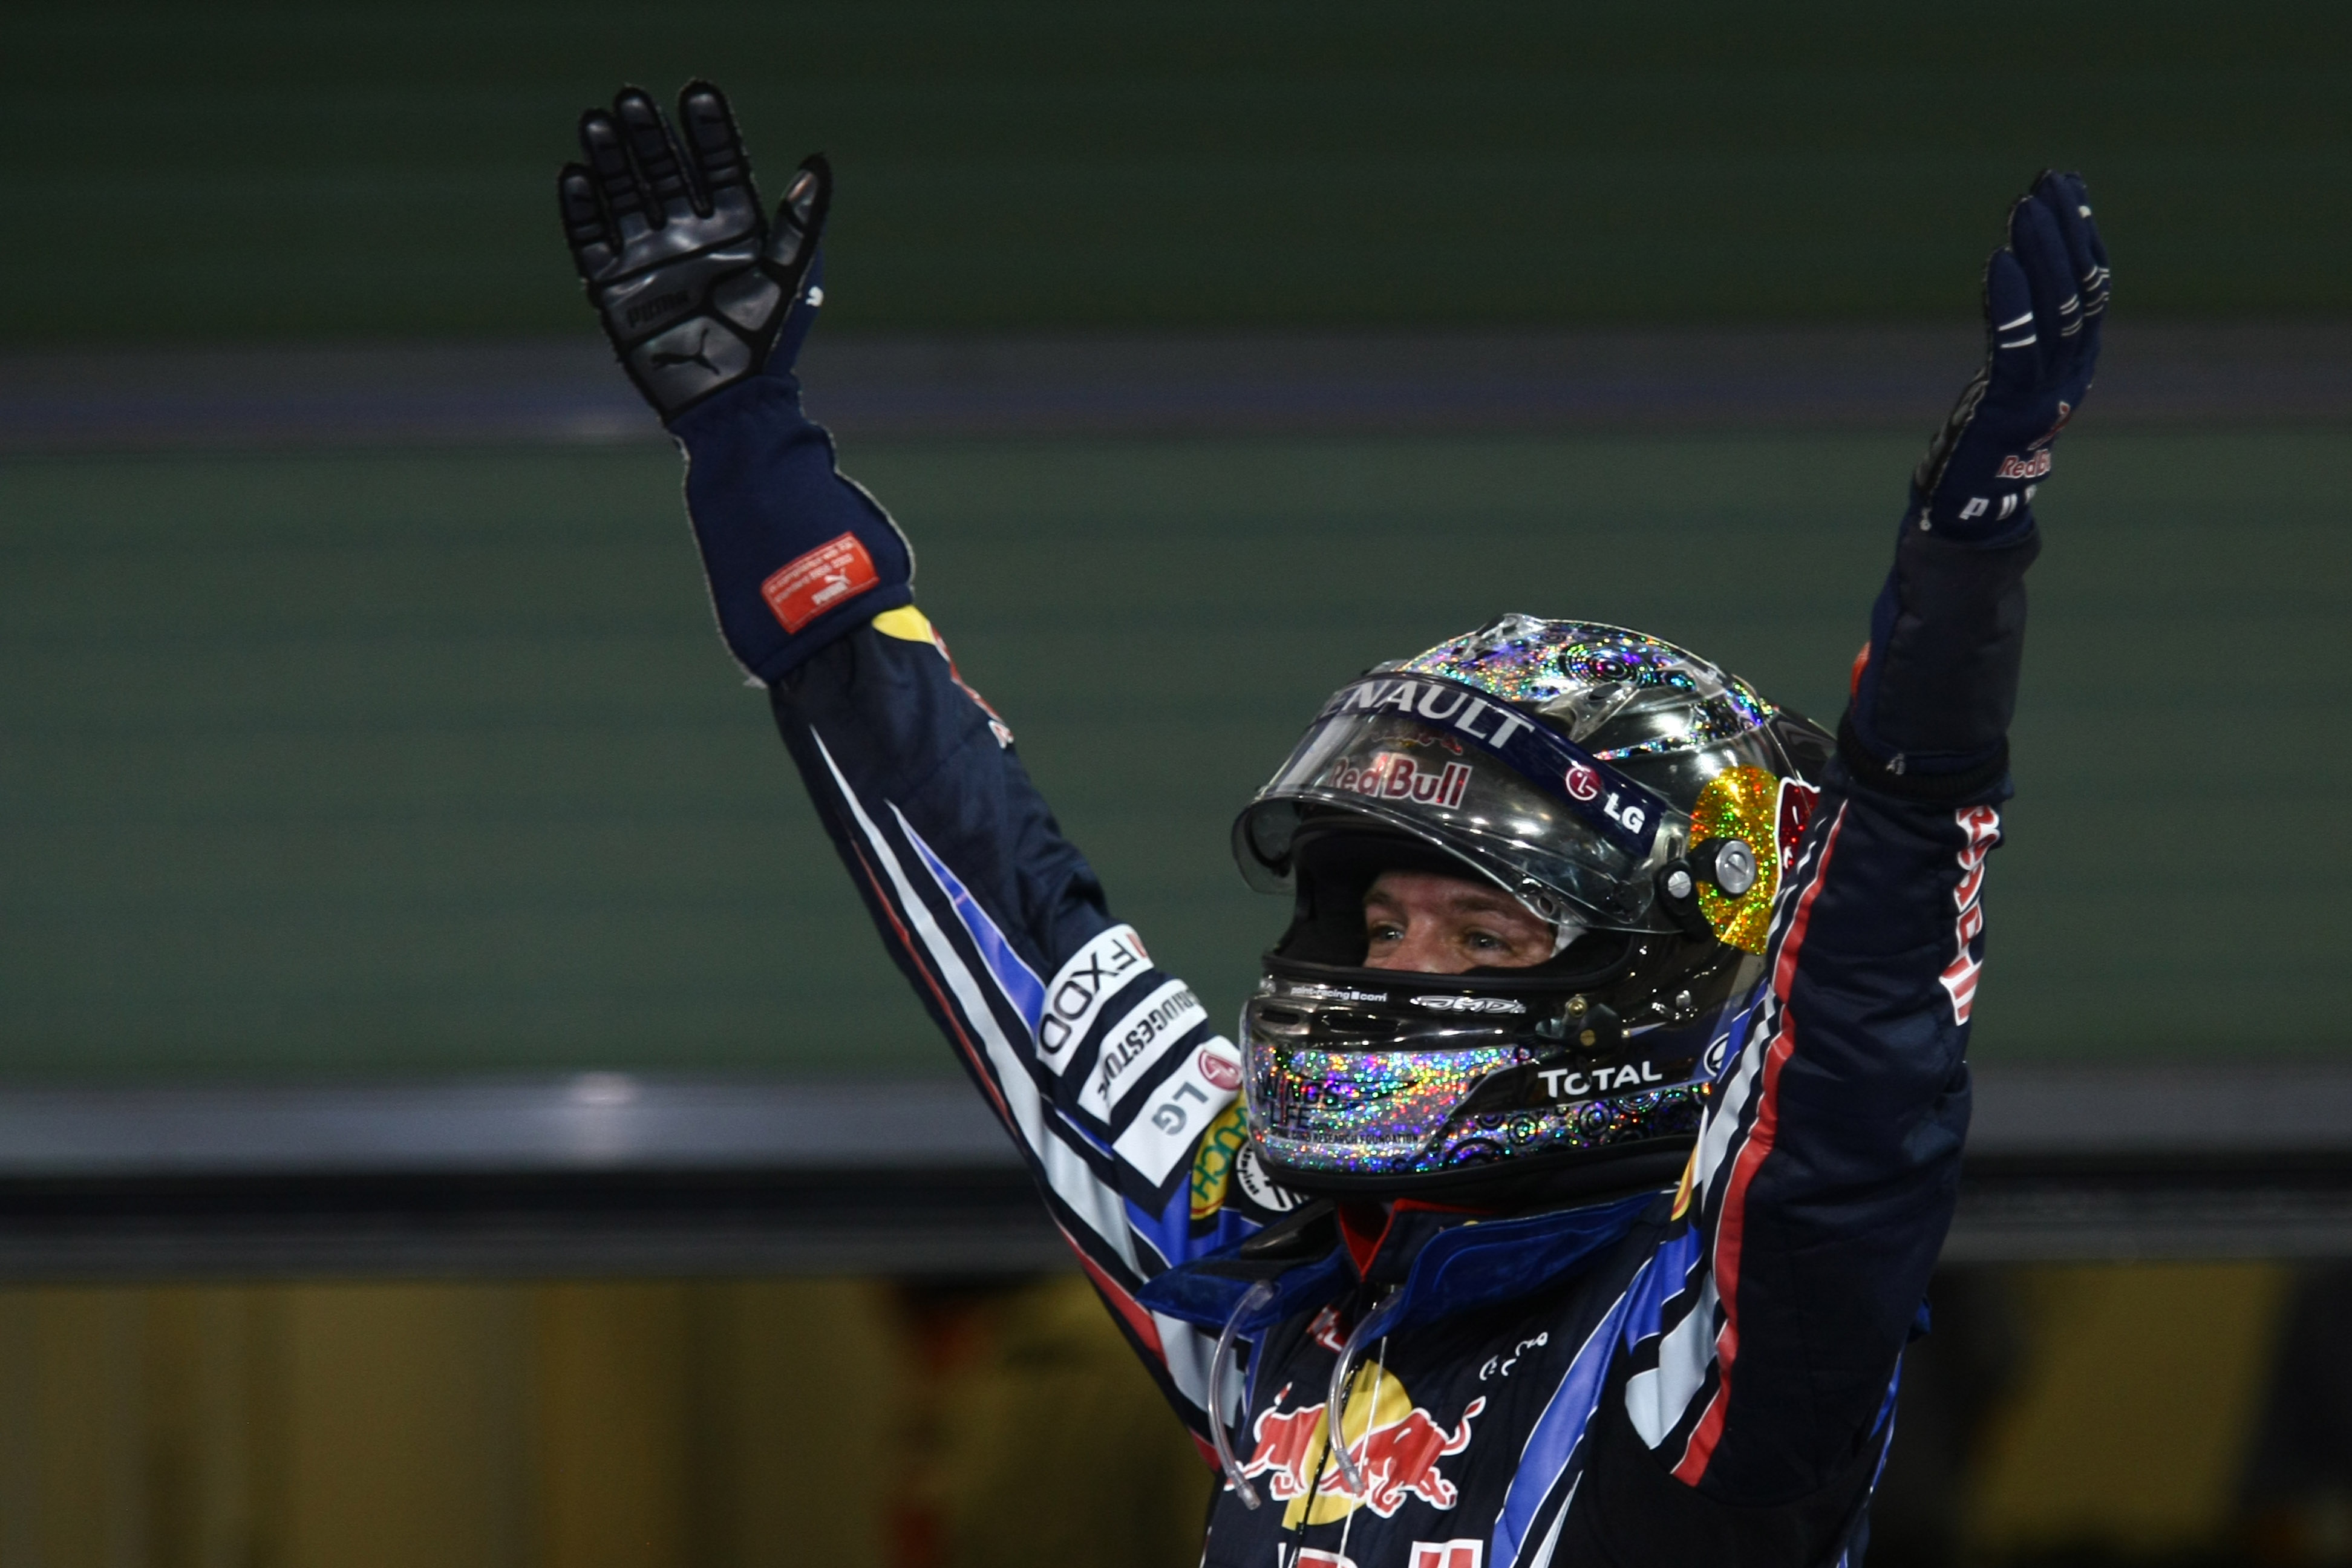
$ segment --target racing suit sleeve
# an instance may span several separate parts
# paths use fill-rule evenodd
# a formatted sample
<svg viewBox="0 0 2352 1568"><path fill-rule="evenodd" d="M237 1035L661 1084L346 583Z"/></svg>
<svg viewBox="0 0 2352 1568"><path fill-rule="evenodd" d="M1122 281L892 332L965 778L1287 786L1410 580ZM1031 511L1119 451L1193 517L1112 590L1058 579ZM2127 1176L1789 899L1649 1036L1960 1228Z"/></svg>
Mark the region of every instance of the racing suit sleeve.
<svg viewBox="0 0 2352 1568"><path fill-rule="evenodd" d="M1896 1371L1952 1215L1970 1100L1964 1050L1983 952L1985 857L1999 843L2006 770L1940 776L1893 774L1854 745L1851 722L1779 902L1767 953L1768 986L1714 1091L1683 1200L1700 1243L1650 1337L1628 1347L1620 1398L1602 1416L1575 1522L1592 1537L1560 1561L1827 1563L1867 1492L1890 1436ZM2030 536L1963 564L1963 574L1986 578L1993 604L2016 597L2037 542ZM1755 1528L1760 1509L1803 1524L1784 1537Z"/></svg>
<svg viewBox="0 0 2352 1568"><path fill-rule="evenodd" d="M909 603L841 622L814 647L807 629L794 638L793 661L770 686L774 716L826 829L894 959L1030 1163L1054 1220L1179 1412L1200 1431L1212 1341L1192 1326L1143 1309L1133 1293L1151 1275L1256 1228L1246 1196L1225 1178L1240 1143L1239 1058L1188 985L1157 968L1138 932L1112 918L1092 868L1064 836L1018 758L1012 731L961 675L930 623ZM678 428L691 458L688 502L699 535L731 535L730 510L759 518L790 517L807 538L875 531L879 505L835 468L830 439L801 412L796 385L776 376L719 396Z"/></svg>
<svg viewBox="0 0 2352 1568"><path fill-rule="evenodd" d="M1822 792L1779 895L1766 955L1768 984L1716 1083L1678 1212L1697 1228L1686 1271L1654 1321L1627 1335L1618 1396L1599 1425L1561 1563L1832 1563L1845 1549L1891 1437L1899 1364L1953 1213L1970 1100L1965 1047L1984 956L1986 859L1999 843L2024 625L2024 575L2040 545L2030 504L2052 440L2089 386L2107 276L2079 181L2048 174L2011 216L2011 241L1987 269L1988 363L1916 479Z"/></svg>
<svg viewBox="0 0 2352 1568"><path fill-rule="evenodd" d="M635 88L581 117L581 158L558 174L559 212L585 290L624 367L687 456L686 500L722 640L745 672L772 692L776 717L821 817L898 963L1029 1160L1053 1215L1130 1339L1198 1433L1210 1346L1193 1329L1140 1308L1133 1291L1158 1270L1255 1229L1243 1182L1229 1182L1240 1147L1239 1059L1187 986L1156 969L1136 932L1112 920L1087 863L1063 837L1013 752L1012 733L962 681L914 601L912 549L877 501L837 470L831 437L804 415L793 363L824 301L821 240L831 202L831 168L820 155L802 163L771 221L759 200L730 109L715 85L697 80L682 90L674 121Z"/></svg>

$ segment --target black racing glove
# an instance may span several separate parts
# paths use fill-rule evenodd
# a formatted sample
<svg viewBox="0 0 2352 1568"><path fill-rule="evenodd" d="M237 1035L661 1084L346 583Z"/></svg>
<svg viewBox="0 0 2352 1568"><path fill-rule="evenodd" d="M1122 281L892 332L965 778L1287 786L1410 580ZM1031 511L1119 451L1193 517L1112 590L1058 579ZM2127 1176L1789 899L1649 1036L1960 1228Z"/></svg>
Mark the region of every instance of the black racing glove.
<svg viewBox="0 0 2352 1568"><path fill-rule="evenodd" d="M686 497L721 633L732 655L757 680L772 685L827 644L912 599L912 554L902 534L870 495L838 472L830 435L805 416L793 365L821 305L819 240L832 187L825 162L814 156L803 164L772 226L763 221L739 135L719 90L697 81L680 94L681 143L646 93L633 89L583 116L579 132L589 163L567 165L560 178L562 215L587 292L626 369L688 456Z"/></svg>
<svg viewBox="0 0 2352 1568"><path fill-rule="evenodd" d="M770 366L789 371L821 294L814 264L830 196L830 171L821 155L803 162L772 224L764 219L738 131L722 93L709 82L695 81L680 93L677 134L648 95L634 87L618 93L611 110L591 110L582 116L578 134L587 163L567 164L558 181L564 227L585 289L627 373L666 423L712 395Z"/></svg>
<svg viewBox="0 0 2352 1568"><path fill-rule="evenodd" d="M2010 211L2007 245L1990 255L1982 278L1988 342L1985 362L1915 473L1891 573L1874 609L1870 639L1857 661L1840 749L1854 776L1876 788L1925 799L1965 800L2000 787L2007 771L2006 734L2016 705L2025 620L2024 573L2040 549L2031 502L2052 465L2051 446L2081 405L2093 382L2109 289L2108 262L2079 176L2045 172Z"/></svg>

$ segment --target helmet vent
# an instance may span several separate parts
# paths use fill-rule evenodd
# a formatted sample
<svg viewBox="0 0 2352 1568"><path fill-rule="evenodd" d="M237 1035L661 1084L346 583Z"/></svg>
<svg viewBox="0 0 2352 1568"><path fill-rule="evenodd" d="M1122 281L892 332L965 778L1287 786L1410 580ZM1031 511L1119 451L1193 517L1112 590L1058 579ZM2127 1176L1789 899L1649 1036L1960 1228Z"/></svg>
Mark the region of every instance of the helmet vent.
<svg viewBox="0 0 2352 1568"><path fill-rule="evenodd" d="M1589 688L1580 688L1563 693L1542 704L1538 710L1547 716L1569 721L1569 739L1580 744L1586 742L1634 700L1640 689L1631 682L1610 682Z"/></svg>

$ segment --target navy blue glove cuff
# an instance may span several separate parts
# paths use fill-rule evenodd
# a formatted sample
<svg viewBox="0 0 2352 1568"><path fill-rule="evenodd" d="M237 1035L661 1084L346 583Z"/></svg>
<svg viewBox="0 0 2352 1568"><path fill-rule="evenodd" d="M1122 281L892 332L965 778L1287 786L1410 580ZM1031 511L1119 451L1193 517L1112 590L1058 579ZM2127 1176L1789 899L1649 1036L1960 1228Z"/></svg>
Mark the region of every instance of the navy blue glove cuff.
<svg viewBox="0 0 2352 1568"><path fill-rule="evenodd" d="M670 426L687 458L686 498L722 636L740 664L769 686L817 651L881 612L912 603L913 552L893 520L867 492L838 472L830 434L804 416L797 380L788 374L762 374L729 387L677 416Z"/></svg>
<svg viewBox="0 0 2352 1568"><path fill-rule="evenodd" d="M1990 755L1955 772L1900 770L1871 750L1857 734L1852 709L1841 718L1837 736L1837 759L1849 779L1858 786L1895 798L1930 805L1966 805L1979 798L2005 797L2010 758L2006 739L1995 746Z"/></svg>
<svg viewBox="0 0 2352 1568"><path fill-rule="evenodd" d="M2041 550L2038 531L1979 545L1953 541L1912 521L1903 528L1893 567L1874 609L1871 641L1854 685L1848 722L1864 754L1895 774L1966 774L1985 766L2002 750L2016 702L2026 616L2025 573Z"/></svg>

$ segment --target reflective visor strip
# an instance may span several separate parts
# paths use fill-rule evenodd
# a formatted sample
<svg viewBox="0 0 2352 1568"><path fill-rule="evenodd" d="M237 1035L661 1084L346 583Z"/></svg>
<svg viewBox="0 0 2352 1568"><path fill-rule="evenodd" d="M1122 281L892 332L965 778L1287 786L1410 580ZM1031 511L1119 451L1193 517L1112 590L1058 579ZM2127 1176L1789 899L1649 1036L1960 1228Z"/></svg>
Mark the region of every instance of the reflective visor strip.
<svg viewBox="0 0 2352 1568"><path fill-rule="evenodd" d="M887 934L908 960L1000 1118L1023 1148L1044 1187L1053 1219L1113 1313L1192 1427L1205 1420L1208 1362L1214 1340L1190 1324L1149 1310L1132 1294L1142 1275L1136 1241L1116 1179L1097 1165L1107 1162L1048 1103L1028 1062L1045 988L978 902L890 801L883 803L899 835L896 842L851 787L824 740L812 728L808 732L852 827L858 867L887 920ZM908 873L907 855L921 867L1007 1007L1024 1020L1030 1050L1018 1047L973 968Z"/></svg>
<svg viewBox="0 0 2352 1568"><path fill-rule="evenodd" d="M1613 767L1491 695L1446 678L1417 675L1367 677L1335 693L1317 718L1318 727L1341 718L1375 718L1390 710L1471 742L1562 803L1601 837L1638 862L1644 859L1672 809L1666 801Z"/></svg>

